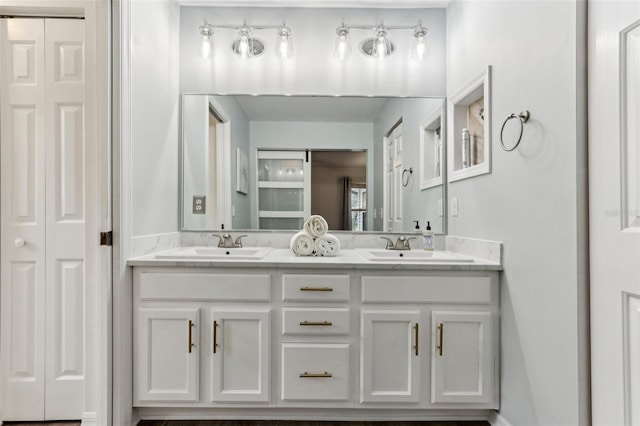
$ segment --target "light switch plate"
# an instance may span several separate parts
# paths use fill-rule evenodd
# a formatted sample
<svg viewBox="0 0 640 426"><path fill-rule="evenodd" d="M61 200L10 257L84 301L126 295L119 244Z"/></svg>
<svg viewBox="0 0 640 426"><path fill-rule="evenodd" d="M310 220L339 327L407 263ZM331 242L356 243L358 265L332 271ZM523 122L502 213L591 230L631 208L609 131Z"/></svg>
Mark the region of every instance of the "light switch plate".
<svg viewBox="0 0 640 426"><path fill-rule="evenodd" d="M193 197L192 206L192 213L195 214L205 214L206 212L206 196L202 195L197 195L199 196L194 195Z"/></svg>
<svg viewBox="0 0 640 426"><path fill-rule="evenodd" d="M457 217L458 215L458 201L457 197L452 197L451 200L451 212L452 216Z"/></svg>

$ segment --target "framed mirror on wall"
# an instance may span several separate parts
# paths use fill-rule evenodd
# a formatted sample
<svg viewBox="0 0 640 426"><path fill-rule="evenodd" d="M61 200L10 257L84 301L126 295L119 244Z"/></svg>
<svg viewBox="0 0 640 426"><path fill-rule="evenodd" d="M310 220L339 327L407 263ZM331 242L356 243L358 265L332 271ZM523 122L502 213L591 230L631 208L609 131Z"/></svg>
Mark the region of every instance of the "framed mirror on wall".
<svg viewBox="0 0 640 426"><path fill-rule="evenodd" d="M300 230L300 220L310 214L320 214L327 219L331 230L366 231L383 232L390 209L385 207L385 199L399 212L393 232L415 232L415 220L424 228L428 220L436 233L444 233L446 228L443 208L446 156L440 140L430 139L429 148L425 148L425 131L434 135L437 128L444 128L445 113L443 98L392 97L236 95L182 94L181 190L181 229L196 231L233 230ZM385 184L393 176L385 175L385 141L389 141L389 132L398 122L402 122L402 138L393 148L395 161L401 160L397 183L394 187ZM432 176L431 182L425 188L423 176Z"/></svg>

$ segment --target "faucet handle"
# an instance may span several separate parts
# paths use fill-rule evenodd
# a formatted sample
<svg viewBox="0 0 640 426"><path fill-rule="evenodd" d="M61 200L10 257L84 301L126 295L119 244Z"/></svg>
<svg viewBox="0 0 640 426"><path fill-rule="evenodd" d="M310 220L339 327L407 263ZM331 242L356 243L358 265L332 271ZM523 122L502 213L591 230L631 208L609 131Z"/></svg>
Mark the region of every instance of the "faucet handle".
<svg viewBox="0 0 640 426"><path fill-rule="evenodd" d="M405 239L403 240L405 248L410 249L410 245L409 241L412 240L416 239L416 237L404 237Z"/></svg>
<svg viewBox="0 0 640 426"><path fill-rule="evenodd" d="M218 247L221 247L223 243L223 237L219 235L215 234L211 234L212 237L217 237L218 239Z"/></svg>
<svg viewBox="0 0 640 426"><path fill-rule="evenodd" d="M243 246L241 238L249 236L245 234L246 235L241 235L236 238L234 244L234 246L238 248L242 248Z"/></svg>
<svg viewBox="0 0 640 426"><path fill-rule="evenodd" d="M387 241L385 249L387 249L387 250L393 247L393 243L391 239L387 237L379 237Z"/></svg>

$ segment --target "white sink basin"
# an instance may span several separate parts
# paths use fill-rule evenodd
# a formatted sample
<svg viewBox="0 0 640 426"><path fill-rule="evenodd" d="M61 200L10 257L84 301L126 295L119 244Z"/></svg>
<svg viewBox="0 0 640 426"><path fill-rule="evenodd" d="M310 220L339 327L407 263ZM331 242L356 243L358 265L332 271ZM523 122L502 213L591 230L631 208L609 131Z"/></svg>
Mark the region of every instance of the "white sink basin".
<svg viewBox="0 0 640 426"><path fill-rule="evenodd" d="M412 250L396 250L374 249L361 249L360 254L366 259L371 261L392 262L414 262L447 263L451 262L460 263L473 263L473 258L467 257L453 253L438 251Z"/></svg>
<svg viewBox="0 0 640 426"><path fill-rule="evenodd" d="M185 248L174 249L165 252L156 254L154 258L159 259L194 260L209 260L213 259L222 260L255 260L263 258L272 248L266 247L254 247L232 248L206 247L187 247Z"/></svg>

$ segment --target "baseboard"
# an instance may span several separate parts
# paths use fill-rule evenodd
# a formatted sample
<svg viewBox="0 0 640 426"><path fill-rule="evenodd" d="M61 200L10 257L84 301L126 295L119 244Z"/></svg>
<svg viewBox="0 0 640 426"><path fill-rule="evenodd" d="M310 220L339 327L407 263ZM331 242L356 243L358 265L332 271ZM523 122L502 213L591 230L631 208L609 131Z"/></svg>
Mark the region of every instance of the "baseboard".
<svg viewBox="0 0 640 426"><path fill-rule="evenodd" d="M85 412L82 417L81 426L97 426L97 416L96 412Z"/></svg>
<svg viewBox="0 0 640 426"><path fill-rule="evenodd" d="M498 413L494 411L488 416L487 421L493 426L511 426L511 424L503 417Z"/></svg>

